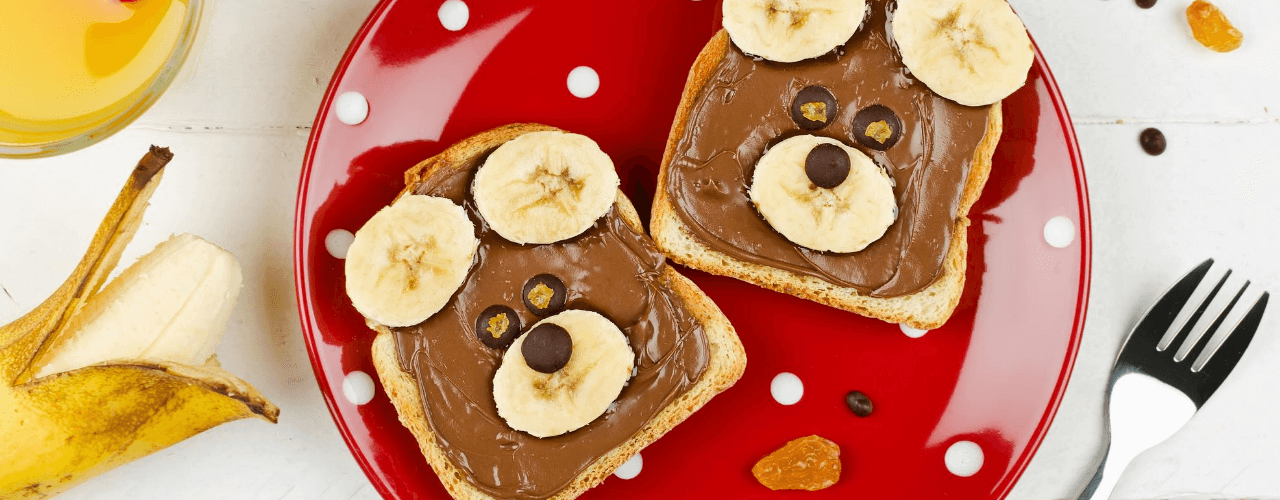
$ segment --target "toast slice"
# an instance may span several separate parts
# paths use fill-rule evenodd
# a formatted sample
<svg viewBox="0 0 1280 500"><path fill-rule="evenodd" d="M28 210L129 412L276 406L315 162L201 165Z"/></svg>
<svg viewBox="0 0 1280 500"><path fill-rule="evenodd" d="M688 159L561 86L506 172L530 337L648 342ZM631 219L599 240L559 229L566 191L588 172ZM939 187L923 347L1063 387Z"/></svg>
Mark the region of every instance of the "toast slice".
<svg viewBox="0 0 1280 500"><path fill-rule="evenodd" d="M602 482L623 463L699 409L713 397L735 383L742 375L746 362L745 352L732 326L717 306L693 283L664 264L659 280L669 287L701 326L707 338L710 356L706 370L696 384L675 398L629 438L596 460L551 498L555 500L572 499ZM493 498L468 481L465 474L442 451L428 422L425 408L416 379L401 368L393 334L388 328L369 321L369 326L378 332L373 344L372 356L380 381L396 409L401 422L415 437L424 456L451 495L458 500L479 500ZM471 160L524 133L556 128L532 124L514 124L494 129L463 140L436 156L421 162L406 173L406 189L401 194L409 193L419 183L447 170L457 169ZM640 218L630 201L619 191L614 207L619 217L638 234L644 235Z"/></svg>
<svg viewBox="0 0 1280 500"><path fill-rule="evenodd" d="M668 169L697 99L731 46L728 34L722 29L705 46L691 68L664 153L651 216L651 233L659 248L673 260L683 265L715 274L732 277L770 289L867 316L920 329L932 329L942 326L955 310L964 288L967 251L968 212L981 193L990 172L991 160L1002 130L1002 118L1000 102L991 106L987 128L982 141L973 153L971 168L957 212L952 240L943 264L943 271L936 281L924 289L908 295L893 297L875 297L862 294L854 288L836 285L818 278L738 259L712 249L695 236L675 209L667 191Z"/></svg>

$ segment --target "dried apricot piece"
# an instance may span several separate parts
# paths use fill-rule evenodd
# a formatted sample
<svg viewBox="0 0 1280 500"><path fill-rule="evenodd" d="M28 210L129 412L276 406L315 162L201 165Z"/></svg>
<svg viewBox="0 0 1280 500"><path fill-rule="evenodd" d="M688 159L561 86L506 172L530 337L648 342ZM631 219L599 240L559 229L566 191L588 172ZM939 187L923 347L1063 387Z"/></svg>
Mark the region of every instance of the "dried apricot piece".
<svg viewBox="0 0 1280 500"><path fill-rule="evenodd" d="M773 490L798 490L817 491L834 485L838 480L841 472L840 451L839 446L831 441L816 435L812 435L791 441L778 450L761 459L752 469L752 473L761 484Z"/></svg>
<svg viewBox="0 0 1280 500"><path fill-rule="evenodd" d="M1233 26L1221 10L1211 3L1203 0L1196 0L1186 9L1186 16L1194 37L1199 43L1212 50L1219 52L1229 52L1239 48L1243 39L1243 34Z"/></svg>

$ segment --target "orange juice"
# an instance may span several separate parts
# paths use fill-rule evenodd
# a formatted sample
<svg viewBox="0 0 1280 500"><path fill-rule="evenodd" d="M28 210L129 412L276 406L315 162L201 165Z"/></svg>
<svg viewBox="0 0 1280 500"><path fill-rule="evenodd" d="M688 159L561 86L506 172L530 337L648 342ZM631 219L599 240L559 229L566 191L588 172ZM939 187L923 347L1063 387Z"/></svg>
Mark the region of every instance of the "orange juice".
<svg viewBox="0 0 1280 500"><path fill-rule="evenodd" d="M175 51L185 28L189 0L0 0L0 144L40 144L64 140L93 130L133 107L147 92Z"/></svg>

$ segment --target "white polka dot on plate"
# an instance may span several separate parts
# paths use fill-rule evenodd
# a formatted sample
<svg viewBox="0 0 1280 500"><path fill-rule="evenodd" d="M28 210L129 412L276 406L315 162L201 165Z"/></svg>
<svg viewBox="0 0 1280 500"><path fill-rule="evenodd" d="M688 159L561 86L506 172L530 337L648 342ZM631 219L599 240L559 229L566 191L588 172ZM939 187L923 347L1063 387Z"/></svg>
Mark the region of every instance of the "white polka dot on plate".
<svg viewBox="0 0 1280 500"><path fill-rule="evenodd" d="M1057 248L1064 248L1070 245L1075 239L1075 227L1073 222L1068 218L1064 216L1057 216L1050 219L1045 225L1043 231L1043 236L1046 242L1050 245Z"/></svg>
<svg viewBox="0 0 1280 500"><path fill-rule="evenodd" d="M905 324L899 324L901 332L910 338L918 338L922 337L930 331L928 330L924 330L911 327Z"/></svg>
<svg viewBox="0 0 1280 500"><path fill-rule="evenodd" d="M349 248L354 240L354 235L350 231L343 229L336 229L331 231L326 235L325 242L325 248L334 258L341 259L345 259Z"/></svg>
<svg viewBox="0 0 1280 500"><path fill-rule="evenodd" d="M643 465L643 460L639 452L635 454L615 470L614 475L621 479L628 480L632 479L638 476L642 469Z"/></svg>
<svg viewBox="0 0 1280 500"><path fill-rule="evenodd" d="M438 11L438 17L443 27L450 31L460 31L465 27L469 19L469 8L467 4L461 0L448 0L441 5Z"/></svg>
<svg viewBox="0 0 1280 500"><path fill-rule="evenodd" d="M347 92L340 95L337 99L334 105L335 112L339 120L343 123L349 125L357 125L363 122L367 118L369 111L369 104L366 98L358 92Z"/></svg>
<svg viewBox="0 0 1280 500"><path fill-rule="evenodd" d="M592 68L585 66L580 66L573 69L568 75L567 84L569 91L575 96L581 98L587 98L592 96L598 91L600 84L599 74Z"/></svg>
<svg viewBox="0 0 1280 500"><path fill-rule="evenodd" d="M803 397L804 387L802 381L794 374L787 372L783 372L775 376L771 383L771 393L774 399L779 403L783 405L792 405L798 402Z"/></svg>
<svg viewBox="0 0 1280 500"><path fill-rule="evenodd" d="M347 374L342 384L342 390L344 395L349 402L358 406L366 404L373 399L375 392L375 385L371 377L362 371L354 371Z"/></svg>
<svg viewBox="0 0 1280 500"><path fill-rule="evenodd" d="M982 467L984 460L984 453L981 447L974 442L963 440L952 444L947 450L944 458L947 469L953 474L960 477L969 477L977 473Z"/></svg>

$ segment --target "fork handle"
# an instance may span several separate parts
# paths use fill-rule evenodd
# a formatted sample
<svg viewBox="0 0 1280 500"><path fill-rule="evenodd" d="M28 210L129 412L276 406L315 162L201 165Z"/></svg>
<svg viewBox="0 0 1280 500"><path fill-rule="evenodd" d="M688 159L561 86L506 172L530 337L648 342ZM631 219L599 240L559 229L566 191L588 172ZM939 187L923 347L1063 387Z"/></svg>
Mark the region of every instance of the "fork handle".
<svg viewBox="0 0 1280 500"><path fill-rule="evenodd" d="M1092 479L1078 498L1078 500L1106 500L1110 498L1111 494L1118 482L1120 476L1128 465L1141 451L1124 454L1111 454L1111 446L1108 442L1108 449L1105 453Z"/></svg>
<svg viewBox="0 0 1280 500"><path fill-rule="evenodd" d="M1101 460L1092 477L1078 496L1076 500L1084 500L1091 499L1100 485L1103 474L1103 470L1105 466L1107 458L1105 454L1107 450L1104 450L1104 455Z"/></svg>
<svg viewBox="0 0 1280 500"><path fill-rule="evenodd" d="M1196 411L1195 404L1175 389L1144 375L1133 374L1122 377L1116 381L1112 394L1108 395L1106 409L1104 413L1106 442L1104 451L1093 477L1077 500L1108 500L1121 475L1130 462L1145 450L1162 442L1180 429Z"/></svg>

